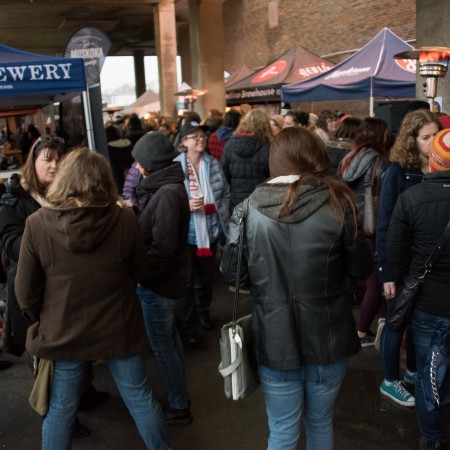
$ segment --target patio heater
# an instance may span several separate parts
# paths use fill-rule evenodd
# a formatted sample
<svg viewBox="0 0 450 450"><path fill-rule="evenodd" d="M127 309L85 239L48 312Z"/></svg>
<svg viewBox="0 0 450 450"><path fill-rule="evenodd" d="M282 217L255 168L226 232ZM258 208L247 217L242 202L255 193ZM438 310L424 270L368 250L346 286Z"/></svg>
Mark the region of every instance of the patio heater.
<svg viewBox="0 0 450 450"><path fill-rule="evenodd" d="M205 95L208 91L207 89L195 89L192 88L177 92L173 95L185 97L184 98L186 110L187 108L189 111L193 111L194 109L195 102L199 96Z"/></svg>
<svg viewBox="0 0 450 450"><path fill-rule="evenodd" d="M445 76L447 72L450 54L450 48L444 47L422 47L417 49L413 49L399 53L394 56L397 59L415 59L419 61L419 75L426 78L425 91L426 96L430 105L430 110L434 112L434 100L436 96L438 78Z"/></svg>

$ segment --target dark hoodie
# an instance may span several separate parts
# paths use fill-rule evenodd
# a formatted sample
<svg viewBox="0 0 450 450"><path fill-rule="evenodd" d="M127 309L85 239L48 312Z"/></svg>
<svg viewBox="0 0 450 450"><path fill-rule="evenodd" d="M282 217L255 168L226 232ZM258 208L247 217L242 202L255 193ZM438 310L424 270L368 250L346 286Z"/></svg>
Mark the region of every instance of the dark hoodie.
<svg viewBox="0 0 450 450"><path fill-rule="evenodd" d="M140 208L139 223L143 232L148 256L147 276L140 281L141 285L156 292L160 295L173 299L181 298L185 291L187 262L187 240L190 217L190 210L188 198L184 183L184 173L180 163L176 162L169 166L141 179L137 189Z"/></svg>
<svg viewBox="0 0 450 450"><path fill-rule="evenodd" d="M257 185L261 184L269 178L269 168L268 164L270 144L269 141L260 142L256 136L250 135L233 135L225 146L223 153L221 162L223 170L231 189L231 210L238 204L252 193Z"/></svg>
<svg viewBox="0 0 450 450"><path fill-rule="evenodd" d="M133 211L111 204L104 207L53 209L44 207L28 218L23 236L16 279L16 293L19 307L37 322L28 329L27 348L30 354L50 360L90 360L123 358L144 352L147 348L147 339L141 310L135 294L135 286L138 279L144 275L146 256L143 238Z"/></svg>

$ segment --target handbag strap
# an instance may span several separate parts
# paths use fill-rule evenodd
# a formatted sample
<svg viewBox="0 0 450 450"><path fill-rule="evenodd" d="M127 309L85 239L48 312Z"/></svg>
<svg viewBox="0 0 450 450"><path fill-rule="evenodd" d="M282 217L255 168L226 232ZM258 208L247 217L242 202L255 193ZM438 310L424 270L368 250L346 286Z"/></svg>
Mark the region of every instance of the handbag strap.
<svg viewBox="0 0 450 450"><path fill-rule="evenodd" d="M237 268L235 290L234 295L234 299L232 321L233 331L235 334L235 329L237 317L239 295L240 283L240 276L241 266L243 254L243 246L245 230L245 222L248 211L249 200L247 197L243 202L243 206L242 215L239 220L239 238L238 251Z"/></svg>
<svg viewBox="0 0 450 450"><path fill-rule="evenodd" d="M446 226L440 238L439 239L437 244L427 261L425 265L425 270L423 274L419 279L422 281L427 273L431 271L433 267L441 255L443 249L446 245L450 237L450 220Z"/></svg>

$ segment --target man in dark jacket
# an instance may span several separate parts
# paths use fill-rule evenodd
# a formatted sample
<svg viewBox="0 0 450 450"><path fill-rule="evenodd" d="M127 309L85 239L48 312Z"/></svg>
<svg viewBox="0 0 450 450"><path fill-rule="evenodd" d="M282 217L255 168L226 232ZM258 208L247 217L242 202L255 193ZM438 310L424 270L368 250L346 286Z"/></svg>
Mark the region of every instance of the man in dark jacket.
<svg viewBox="0 0 450 450"><path fill-rule="evenodd" d="M143 177L137 187L140 214L139 223L144 234L148 257L148 272L146 277L140 281L137 291L142 307L149 338L158 366L167 389L169 406L166 412L166 419L168 424L174 423L189 424L192 420L189 404L189 398L186 388L183 349L180 337L175 323L174 312L176 301L184 295L186 282L187 252L187 240L190 216L189 202L184 184L184 173L180 163L172 161L174 150L172 143L160 132L151 132L146 134L135 144L132 154L136 161L136 165Z"/></svg>

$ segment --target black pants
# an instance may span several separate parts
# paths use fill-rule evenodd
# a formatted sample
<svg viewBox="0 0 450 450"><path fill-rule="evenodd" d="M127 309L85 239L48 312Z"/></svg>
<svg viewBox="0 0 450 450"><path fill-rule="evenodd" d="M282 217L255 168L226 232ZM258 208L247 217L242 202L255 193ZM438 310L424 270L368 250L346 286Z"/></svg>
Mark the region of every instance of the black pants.
<svg viewBox="0 0 450 450"><path fill-rule="evenodd" d="M176 312L177 321L182 337L186 339L197 336L198 318L209 318L209 311L212 300L213 276L215 264L215 256L217 248L217 244L215 243L210 246L213 256L209 257L199 257L196 255L197 249L196 245L188 245L187 281L185 295L183 299L177 302Z"/></svg>

